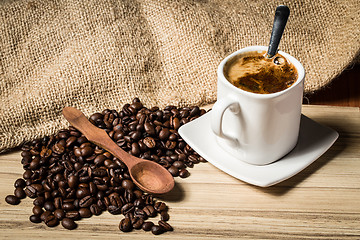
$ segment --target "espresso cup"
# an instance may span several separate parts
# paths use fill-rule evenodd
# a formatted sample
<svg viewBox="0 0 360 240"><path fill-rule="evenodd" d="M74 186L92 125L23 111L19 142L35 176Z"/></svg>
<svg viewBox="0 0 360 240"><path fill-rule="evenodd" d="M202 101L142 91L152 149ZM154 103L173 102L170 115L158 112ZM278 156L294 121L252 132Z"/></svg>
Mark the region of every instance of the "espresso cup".
<svg viewBox="0 0 360 240"><path fill-rule="evenodd" d="M253 51L266 51L268 47L262 46L250 46L237 51L228 56L220 63L217 73L218 79L217 100L211 111L211 127L216 136L218 145L231 155L240 160L255 165L265 165L271 163L280 159L292 150L297 143L300 126L301 112L304 84L305 71L301 63L293 57L286 53L281 51L278 52L296 67L298 75L296 82L284 90L278 92L267 94L261 94L249 92L236 87L227 80L224 74L224 67L227 62L237 55Z"/></svg>

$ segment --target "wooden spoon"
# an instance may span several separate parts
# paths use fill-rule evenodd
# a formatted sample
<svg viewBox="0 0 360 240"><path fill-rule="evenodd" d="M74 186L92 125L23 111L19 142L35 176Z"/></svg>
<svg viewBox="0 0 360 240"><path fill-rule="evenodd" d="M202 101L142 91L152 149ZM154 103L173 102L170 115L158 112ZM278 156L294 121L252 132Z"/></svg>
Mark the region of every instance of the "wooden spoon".
<svg viewBox="0 0 360 240"><path fill-rule="evenodd" d="M155 162L138 158L129 154L119 147L108 135L104 130L93 125L80 110L72 107L65 107L63 110L63 114L70 124L83 133L88 140L108 151L123 162L128 168L131 177L134 183L141 189L149 193L158 194L166 193L173 189L175 183L172 175L163 167Z"/></svg>

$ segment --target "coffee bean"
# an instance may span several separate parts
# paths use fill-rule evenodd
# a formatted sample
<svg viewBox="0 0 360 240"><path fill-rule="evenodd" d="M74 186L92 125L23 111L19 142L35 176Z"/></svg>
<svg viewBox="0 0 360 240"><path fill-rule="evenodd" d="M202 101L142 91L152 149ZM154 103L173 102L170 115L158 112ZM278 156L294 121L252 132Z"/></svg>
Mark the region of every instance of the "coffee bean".
<svg viewBox="0 0 360 240"><path fill-rule="evenodd" d="M135 208L134 215L136 217L138 217L144 219L144 220L148 218L148 216L142 209L138 208L136 210Z"/></svg>
<svg viewBox="0 0 360 240"><path fill-rule="evenodd" d="M176 147L177 143L174 141L168 141L170 140L166 141L165 146L166 149L174 149Z"/></svg>
<svg viewBox="0 0 360 240"><path fill-rule="evenodd" d="M68 218L75 220L78 220L80 217L80 213L78 211L74 210L73 211L69 211L65 213L65 217Z"/></svg>
<svg viewBox="0 0 360 240"><path fill-rule="evenodd" d="M154 225L154 223L149 221L147 221L143 223L142 228L144 231L150 231Z"/></svg>
<svg viewBox="0 0 360 240"><path fill-rule="evenodd" d="M112 205L109 205L107 209L110 214L116 215L121 213L121 207L116 206Z"/></svg>
<svg viewBox="0 0 360 240"><path fill-rule="evenodd" d="M15 196L20 199L26 198L26 194L24 190L22 189L24 188L18 187L16 189L15 187L14 194Z"/></svg>
<svg viewBox="0 0 360 240"><path fill-rule="evenodd" d="M93 197L89 196L86 196L79 201L79 206L82 208L86 207L90 207L90 206L93 202L94 201Z"/></svg>
<svg viewBox="0 0 360 240"><path fill-rule="evenodd" d="M69 175L68 181L67 179L68 185L70 188L74 188L78 185L79 181L79 180L78 176L72 175L70 177Z"/></svg>
<svg viewBox="0 0 360 240"><path fill-rule="evenodd" d="M179 176L182 178L186 178L190 176L190 174L188 170L186 169L181 169L179 173Z"/></svg>
<svg viewBox="0 0 360 240"><path fill-rule="evenodd" d="M134 229L141 229L144 222L144 220L142 218L134 217L131 221Z"/></svg>
<svg viewBox="0 0 360 240"><path fill-rule="evenodd" d="M148 122L147 121L144 125L144 128L147 134L148 133L150 135L155 135L156 131L155 133L155 127L154 129L153 125Z"/></svg>
<svg viewBox="0 0 360 240"><path fill-rule="evenodd" d="M153 139L155 138L150 137L146 137L143 139L143 143L147 146L145 147L151 148L149 149L155 148L156 144L155 140Z"/></svg>
<svg viewBox="0 0 360 240"><path fill-rule="evenodd" d="M66 202L62 204L62 209L66 211L70 211L75 210L75 205L71 202Z"/></svg>
<svg viewBox="0 0 360 240"><path fill-rule="evenodd" d="M77 226L77 225L73 219L68 218L64 218L63 220L62 218L61 224L63 227L69 230L72 230L76 228Z"/></svg>
<svg viewBox="0 0 360 240"><path fill-rule="evenodd" d="M119 229L124 232L128 232L132 230L132 226L131 221L129 218L125 218L121 220L119 225Z"/></svg>
<svg viewBox="0 0 360 240"><path fill-rule="evenodd" d="M153 225L151 228L151 232L155 235L158 235L163 233L164 231L164 230L161 226L157 225Z"/></svg>
<svg viewBox="0 0 360 240"><path fill-rule="evenodd" d="M45 210L52 212L56 210L55 205L54 206L53 202L48 201L44 203L44 206Z"/></svg>
<svg viewBox="0 0 360 240"><path fill-rule="evenodd" d="M5 197L5 201L9 204L14 205L18 205L20 203L20 199L13 195L8 195Z"/></svg>
<svg viewBox="0 0 360 240"><path fill-rule="evenodd" d="M94 149L89 146L85 146L87 147L81 148L80 153L81 151L81 156L84 157L88 157L92 155L94 150Z"/></svg>
<svg viewBox="0 0 360 240"><path fill-rule="evenodd" d="M152 205L148 205L144 207L143 210L146 214L146 215L150 217L154 217L156 216L156 212L153 206Z"/></svg>
<svg viewBox="0 0 360 240"><path fill-rule="evenodd" d="M43 212L40 216L41 220L44 221L45 221L45 220L48 216L52 214L50 211L47 211Z"/></svg>
<svg viewBox="0 0 360 240"><path fill-rule="evenodd" d="M123 180L121 185L123 185L121 186L125 189L131 190L135 187L134 183L130 180Z"/></svg>
<svg viewBox="0 0 360 240"><path fill-rule="evenodd" d="M157 202L154 204L154 208L157 212L161 212L167 210L167 207L165 203L163 202Z"/></svg>
<svg viewBox="0 0 360 240"><path fill-rule="evenodd" d="M90 195L90 193L89 189L85 188L79 188L76 192L76 197L79 199L81 199L85 197Z"/></svg>
<svg viewBox="0 0 360 240"><path fill-rule="evenodd" d="M29 218L30 221L34 223L41 223L42 220L41 219L39 215L31 215Z"/></svg>
<svg viewBox="0 0 360 240"><path fill-rule="evenodd" d="M170 135L170 132L168 128L163 128L159 133L159 139L162 140L167 140Z"/></svg>
<svg viewBox="0 0 360 240"><path fill-rule="evenodd" d="M38 206L34 206L32 210L33 214L36 215L40 216L44 211L43 211L42 207Z"/></svg>
<svg viewBox="0 0 360 240"><path fill-rule="evenodd" d="M168 213L166 212L168 211L162 211L161 213L160 211L161 220L166 221L168 221L170 217Z"/></svg>
<svg viewBox="0 0 360 240"><path fill-rule="evenodd" d="M129 203L125 204L123 207L122 205L121 212L124 216L125 215L129 213L134 211L135 208L134 207L133 203Z"/></svg>
<svg viewBox="0 0 360 240"><path fill-rule="evenodd" d="M51 214L47 216L44 221L47 226L50 227L54 227L58 225L59 224L59 220L53 215Z"/></svg>
<svg viewBox="0 0 360 240"><path fill-rule="evenodd" d="M80 217L84 218L88 218L92 216L92 213L89 208L80 208L78 212L79 212Z"/></svg>
<svg viewBox="0 0 360 240"><path fill-rule="evenodd" d="M92 214L98 216L96 215L100 215L102 212L102 211L98 205L97 204L93 204L90 206L90 210Z"/></svg>
<svg viewBox="0 0 360 240"><path fill-rule="evenodd" d="M172 175L173 176L175 177L179 175L179 169L177 167L173 166L172 166L168 168L168 170Z"/></svg>
<svg viewBox="0 0 360 240"><path fill-rule="evenodd" d="M14 187L17 188L23 188L21 189L25 188L26 184L24 179L20 178L16 180L14 184Z"/></svg>
<svg viewBox="0 0 360 240"><path fill-rule="evenodd" d="M54 215L57 219L61 220L65 217L65 213L64 210L60 209L56 209L53 214L54 214Z"/></svg>
<svg viewBox="0 0 360 240"><path fill-rule="evenodd" d="M166 231L173 231L173 229L171 225L166 222L162 220L158 221L159 226L160 226Z"/></svg>
<svg viewBox="0 0 360 240"><path fill-rule="evenodd" d="M35 198L37 196L37 192L35 188L31 185L30 185L26 187L25 190L26 195L30 198Z"/></svg>

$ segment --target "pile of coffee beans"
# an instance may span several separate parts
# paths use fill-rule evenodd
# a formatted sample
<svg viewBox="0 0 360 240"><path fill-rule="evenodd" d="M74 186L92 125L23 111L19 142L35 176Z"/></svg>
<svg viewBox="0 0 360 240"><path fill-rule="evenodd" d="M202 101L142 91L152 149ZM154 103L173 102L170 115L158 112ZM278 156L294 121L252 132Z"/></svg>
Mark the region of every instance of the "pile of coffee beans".
<svg viewBox="0 0 360 240"><path fill-rule="evenodd" d="M44 222L49 228L60 224L67 229L75 229L77 225L76 221L94 215L99 215L106 210L112 214L121 214L125 217L119 222L119 229L124 232L128 232L134 229L142 229L157 235L173 229L169 222L168 206L163 202L154 200L153 195L145 193L132 182L127 167L110 153L90 142L72 126L67 129L62 129L55 135L35 140L22 146L22 162L24 170L23 177L16 180L14 184L14 194L6 196L5 201L13 205L19 204L21 199L28 197L33 199L33 213L30 217L30 221L34 223ZM112 139L122 148L129 153L135 156L157 162L163 166L175 177L187 178L190 174L187 169L205 160L183 141L177 131L180 126L204 114L206 111L196 106L179 108L172 106L168 106L161 110L157 107L145 108L139 99L135 97L131 104L125 104L120 112L107 109L99 113L92 114L89 119L94 125L105 130ZM148 219L158 215L160 219L156 224Z"/></svg>

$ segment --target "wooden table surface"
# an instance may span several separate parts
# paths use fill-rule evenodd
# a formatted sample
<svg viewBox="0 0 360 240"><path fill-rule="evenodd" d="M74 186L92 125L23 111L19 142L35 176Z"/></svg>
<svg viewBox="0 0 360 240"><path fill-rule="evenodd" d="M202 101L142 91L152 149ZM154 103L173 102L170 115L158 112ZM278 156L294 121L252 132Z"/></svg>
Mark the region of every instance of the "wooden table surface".
<svg viewBox="0 0 360 240"><path fill-rule="evenodd" d="M234 239L360 239L360 108L312 106L303 106L303 113L314 120L338 131L341 135L336 142L323 156L297 175L277 185L267 188L256 187L245 183L222 172L208 163L200 163L190 170L192 175L186 179L176 178L176 187L172 192L160 198L170 206L170 223L175 230L156 237L148 232L138 230L127 233L120 232L117 227L122 216L114 216L106 212L101 215L78 221L78 228L72 231L66 230L60 226L49 228L42 223L36 224L30 222L29 217L32 213L32 200L28 198L23 200L20 205L12 206L4 202L5 195L13 194L13 182L23 174L19 151L0 155L1 168L0 173L0 212L0 239L9 239L71 238L78 239Z"/></svg>

